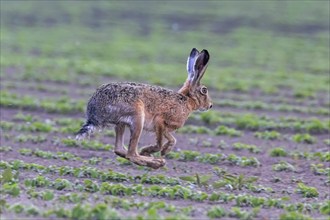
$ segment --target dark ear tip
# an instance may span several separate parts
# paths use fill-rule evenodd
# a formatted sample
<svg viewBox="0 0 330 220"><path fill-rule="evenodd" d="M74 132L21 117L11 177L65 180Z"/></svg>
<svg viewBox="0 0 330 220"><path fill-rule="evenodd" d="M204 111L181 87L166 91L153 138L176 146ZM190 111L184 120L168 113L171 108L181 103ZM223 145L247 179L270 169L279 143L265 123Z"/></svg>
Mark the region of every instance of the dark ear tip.
<svg viewBox="0 0 330 220"><path fill-rule="evenodd" d="M202 55L203 53L204 57L204 63L207 63L210 57L209 52L205 49L204 48L201 52Z"/></svg>
<svg viewBox="0 0 330 220"><path fill-rule="evenodd" d="M191 56L193 57L194 56L198 54L199 54L199 52L196 48L192 48L190 55Z"/></svg>
<svg viewBox="0 0 330 220"><path fill-rule="evenodd" d="M208 50L204 49L200 52L203 53L204 53L209 56L209 54Z"/></svg>

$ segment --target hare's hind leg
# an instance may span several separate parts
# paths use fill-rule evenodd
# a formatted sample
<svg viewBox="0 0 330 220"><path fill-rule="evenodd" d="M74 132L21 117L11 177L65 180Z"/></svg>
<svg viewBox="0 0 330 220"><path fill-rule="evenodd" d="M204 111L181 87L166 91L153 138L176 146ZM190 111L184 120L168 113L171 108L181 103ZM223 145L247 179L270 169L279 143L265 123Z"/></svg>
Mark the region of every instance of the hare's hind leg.
<svg viewBox="0 0 330 220"><path fill-rule="evenodd" d="M161 150L161 156L163 156L170 152L175 144L176 144L176 140L172 134L167 131L163 133L165 134L164 135L167 140L168 140L167 143L165 143Z"/></svg>
<svg viewBox="0 0 330 220"><path fill-rule="evenodd" d="M120 123L115 126L116 139L115 142L115 147L114 152L119 156L126 158L127 151L124 146L124 138L125 124L121 123Z"/></svg>

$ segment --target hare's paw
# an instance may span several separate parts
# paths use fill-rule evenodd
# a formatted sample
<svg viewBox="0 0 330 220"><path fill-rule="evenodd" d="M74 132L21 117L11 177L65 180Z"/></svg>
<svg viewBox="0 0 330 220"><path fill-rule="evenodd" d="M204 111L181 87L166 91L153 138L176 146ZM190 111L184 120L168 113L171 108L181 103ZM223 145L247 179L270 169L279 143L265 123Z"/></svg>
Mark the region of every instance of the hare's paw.
<svg viewBox="0 0 330 220"><path fill-rule="evenodd" d="M162 158L153 158L151 163L148 163L147 166L153 168L153 169L157 169L161 167L165 166L166 162L166 160Z"/></svg>
<svg viewBox="0 0 330 220"><path fill-rule="evenodd" d="M150 155L156 152L159 152L160 150L160 148L156 145L151 145L149 146L143 147L140 152L140 155L145 156L152 156Z"/></svg>
<svg viewBox="0 0 330 220"><path fill-rule="evenodd" d="M164 159L160 158L155 158L143 156L139 155L141 156L136 156L128 158L130 161L138 165L152 167L150 168L157 169L164 166L166 163L166 161Z"/></svg>
<svg viewBox="0 0 330 220"><path fill-rule="evenodd" d="M161 150L161 156L165 156L167 154L172 150L173 146L168 146L164 148Z"/></svg>
<svg viewBox="0 0 330 220"><path fill-rule="evenodd" d="M123 149L115 149L115 151L114 151L116 155L117 155L121 157L126 158L127 152L127 150Z"/></svg>

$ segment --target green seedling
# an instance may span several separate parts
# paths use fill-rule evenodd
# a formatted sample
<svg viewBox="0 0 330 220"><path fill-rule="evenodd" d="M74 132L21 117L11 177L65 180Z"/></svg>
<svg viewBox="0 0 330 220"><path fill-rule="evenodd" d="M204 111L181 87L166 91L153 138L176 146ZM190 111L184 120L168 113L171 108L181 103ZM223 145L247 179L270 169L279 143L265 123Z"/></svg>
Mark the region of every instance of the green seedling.
<svg viewBox="0 0 330 220"><path fill-rule="evenodd" d="M6 167L3 171L0 176L0 183L14 183L18 181L18 178L19 174L17 170L12 170L11 167Z"/></svg>
<svg viewBox="0 0 330 220"><path fill-rule="evenodd" d="M215 164L224 159L225 157L221 154L213 154L205 153L205 154L198 156L198 161L204 163Z"/></svg>
<svg viewBox="0 0 330 220"><path fill-rule="evenodd" d="M270 154L271 157L284 157L288 155L288 154L285 150L285 149L281 147L279 147L271 149Z"/></svg>
<svg viewBox="0 0 330 220"><path fill-rule="evenodd" d="M249 220L255 219L258 214L260 210L260 208L253 208L251 212L246 211L239 209L241 208L236 207L232 207L230 212L229 215L231 217L235 217L240 219Z"/></svg>
<svg viewBox="0 0 330 220"><path fill-rule="evenodd" d="M215 135L227 135L233 137L238 137L242 135L242 132L238 131L235 129L227 127L223 125L222 125L218 127L214 130Z"/></svg>
<svg viewBox="0 0 330 220"><path fill-rule="evenodd" d="M245 149L252 153L260 153L261 151L257 146L253 145L246 144L242 143L234 143L233 145L233 149L236 150L241 150Z"/></svg>
<svg viewBox="0 0 330 220"><path fill-rule="evenodd" d="M31 142L35 144L40 143L46 142L47 141L47 137L44 135L27 135L21 134L16 137L15 136L15 141L18 142L23 143L31 141Z"/></svg>
<svg viewBox="0 0 330 220"><path fill-rule="evenodd" d="M325 145L330 146L330 139L324 139L323 142Z"/></svg>
<svg viewBox="0 0 330 220"><path fill-rule="evenodd" d="M202 112L200 115L201 120L207 124L214 124L220 122L221 118L220 117L217 113L218 112L213 111L210 111L206 112Z"/></svg>
<svg viewBox="0 0 330 220"><path fill-rule="evenodd" d="M22 126L19 126L18 130L22 131L37 132L43 132L48 133L54 130L55 130L53 126L54 125L48 124L50 123L41 122L35 121L37 122L33 122L21 125Z"/></svg>
<svg viewBox="0 0 330 220"><path fill-rule="evenodd" d="M12 151L12 147L8 146L0 146L0 152L7 152Z"/></svg>
<svg viewBox="0 0 330 220"><path fill-rule="evenodd" d="M228 161L233 164L235 164L241 166L251 166L256 167L260 166L260 162L256 159L258 158L253 157L247 158L249 157L241 157L234 155L236 154L231 154L225 159Z"/></svg>
<svg viewBox="0 0 330 220"><path fill-rule="evenodd" d="M283 161L282 161L278 163L273 165L273 170L276 171L292 171L292 172L296 171L295 167L291 164L287 162Z"/></svg>
<svg viewBox="0 0 330 220"><path fill-rule="evenodd" d="M330 176L330 169L329 167L325 167L324 164L311 164L311 169L314 174L319 175L323 175Z"/></svg>
<svg viewBox="0 0 330 220"><path fill-rule="evenodd" d="M258 180L258 178L256 177L247 177L247 178L242 174L238 175L233 175L226 173L228 172L221 171L223 172L218 173L222 180L215 182L214 182L213 186L216 188L225 187L235 190L235 189L242 190L244 186L244 188L249 188L250 185Z"/></svg>
<svg viewBox="0 0 330 220"><path fill-rule="evenodd" d="M200 175L196 173L194 176L181 176L180 179L186 181L191 182L199 186L200 187L204 186L208 186L209 184L209 180L213 177L210 175Z"/></svg>
<svg viewBox="0 0 330 220"><path fill-rule="evenodd" d="M298 212L289 212L287 213L281 214L280 216L280 220L312 220L312 218L308 216L302 214Z"/></svg>
<svg viewBox="0 0 330 220"><path fill-rule="evenodd" d="M275 131L266 131L264 132L258 132L254 133L254 135L256 138L270 140L276 140L281 138L281 134L279 132Z"/></svg>
<svg viewBox="0 0 330 220"><path fill-rule="evenodd" d="M219 206L214 206L207 211L207 216L210 218L219 218L224 217L228 214L227 213L224 208L223 208Z"/></svg>
<svg viewBox="0 0 330 220"><path fill-rule="evenodd" d="M130 161L124 158L120 157L116 157L116 161L121 165L126 165L124 166L129 165L129 166L133 165Z"/></svg>
<svg viewBox="0 0 330 220"><path fill-rule="evenodd" d="M2 193L8 194L14 197L16 197L20 195L20 187L18 183L15 183L5 182L2 186L0 190L1 194Z"/></svg>
<svg viewBox="0 0 330 220"><path fill-rule="evenodd" d="M40 175L32 179L26 179L24 182L25 186L30 187L45 187L50 185L50 180L47 178L43 176Z"/></svg>
<svg viewBox="0 0 330 220"><path fill-rule="evenodd" d="M316 188L315 187L311 187L307 186L306 185L302 183L298 183L296 191L297 193L302 194L303 197L309 198L318 197L319 195L319 194Z"/></svg>
<svg viewBox="0 0 330 220"><path fill-rule="evenodd" d="M298 143L303 143L312 144L316 142L316 138L312 136L311 135L306 133L307 134L297 134L292 137L293 141L297 142Z"/></svg>
<svg viewBox="0 0 330 220"><path fill-rule="evenodd" d="M179 133L185 133L202 134L211 134L212 132L211 130L206 127L202 126L201 126L188 125L183 127L178 130Z"/></svg>
<svg viewBox="0 0 330 220"><path fill-rule="evenodd" d="M1 120L0 122L0 126L1 130L8 131L12 130L14 127L15 123L7 121L5 121Z"/></svg>
<svg viewBox="0 0 330 220"><path fill-rule="evenodd" d="M330 200L327 201L319 207L319 210L321 214L329 216L330 214Z"/></svg>
<svg viewBox="0 0 330 220"><path fill-rule="evenodd" d="M64 190L64 189L68 190L72 190L73 188L73 184L69 181L65 179L57 178L52 184L51 182L52 187L57 190Z"/></svg>

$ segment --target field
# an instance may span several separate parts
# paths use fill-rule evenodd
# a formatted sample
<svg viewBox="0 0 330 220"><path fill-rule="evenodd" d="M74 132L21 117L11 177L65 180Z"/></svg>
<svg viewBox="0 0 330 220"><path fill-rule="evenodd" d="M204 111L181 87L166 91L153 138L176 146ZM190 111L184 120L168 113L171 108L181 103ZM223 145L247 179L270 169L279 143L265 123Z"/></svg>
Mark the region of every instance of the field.
<svg viewBox="0 0 330 220"><path fill-rule="evenodd" d="M1 1L1 46L0 105L1 109L0 134L0 209L1 219L27 218L34 219L202 219L320 219L330 219L330 143L329 8L328 1L140 1L78 1ZM183 127L176 132L177 143L173 151L166 155L167 165L157 170L135 165L113 154L115 137L113 127L97 132L89 139L77 141L73 138L85 119L85 107L89 98L99 85L110 82L129 81L143 82L178 90L186 78L186 59L192 47L208 49L211 58L208 69L202 81L209 88L214 106L209 112L194 112ZM153 133L143 133L139 147L154 143ZM129 136L128 131L125 136L126 143Z"/></svg>

